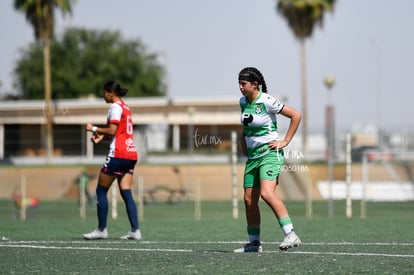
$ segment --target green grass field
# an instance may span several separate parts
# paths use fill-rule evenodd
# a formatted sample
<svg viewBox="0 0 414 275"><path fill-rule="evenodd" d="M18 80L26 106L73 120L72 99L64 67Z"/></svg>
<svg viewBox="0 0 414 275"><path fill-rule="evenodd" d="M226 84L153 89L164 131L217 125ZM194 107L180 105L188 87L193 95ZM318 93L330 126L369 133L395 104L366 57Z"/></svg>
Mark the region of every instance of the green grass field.
<svg viewBox="0 0 414 275"><path fill-rule="evenodd" d="M368 202L367 219L359 219L359 202L354 202L353 218L345 218L345 207L343 202L335 202L335 214L333 218L327 218L327 202L315 202L311 220L305 216L305 202L286 202L297 231L304 243L301 247L284 252L278 252L277 245L282 239L282 233L267 206L261 203L263 253L235 254L232 250L244 244L246 240L244 211L243 204L239 204L239 219L232 219L231 202L202 202L201 220L194 220L194 203L188 202L173 205L162 203L145 206L141 228L143 235L143 241L120 241L118 237L128 232L129 226L123 205L119 203L119 216L117 220L108 219L109 239L101 241L84 241L81 235L96 228L95 206L88 207L86 220L80 219L78 206L76 201L42 202L39 207L28 211L28 218L25 222L17 219L12 201L0 201L0 269L2 274L245 274L305 274L310 273L333 274L414 274L414 202Z"/></svg>

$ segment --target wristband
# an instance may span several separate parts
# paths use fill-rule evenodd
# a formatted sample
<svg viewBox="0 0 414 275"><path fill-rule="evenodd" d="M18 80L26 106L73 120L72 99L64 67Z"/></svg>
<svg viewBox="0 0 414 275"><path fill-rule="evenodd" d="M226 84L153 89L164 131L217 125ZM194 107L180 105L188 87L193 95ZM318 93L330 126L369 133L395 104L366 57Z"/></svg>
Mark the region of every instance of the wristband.
<svg viewBox="0 0 414 275"><path fill-rule="evenodd" d="M97 126L93 126L92 129L92 133L95 134L96 134L97 129L98 127Z"/></svg>

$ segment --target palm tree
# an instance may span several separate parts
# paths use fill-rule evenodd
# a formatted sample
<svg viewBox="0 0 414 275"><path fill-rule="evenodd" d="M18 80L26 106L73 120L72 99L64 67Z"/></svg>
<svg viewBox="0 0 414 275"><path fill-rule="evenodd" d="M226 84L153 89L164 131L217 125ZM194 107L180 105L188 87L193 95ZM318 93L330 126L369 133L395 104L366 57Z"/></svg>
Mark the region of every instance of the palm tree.
<svg viewBox="0 0 414 275"><path fill-rule="evenodd" d="M303 118L302 123L302 149L305 156L307 151L307 95L306 50L305 39L311 37L313 32L314 26L318 23L322 28L323 24L323 20L324 12L332 10L336 0L277 0L277 4L276 9L278 13L286 19L289 26L300 43L301 61L301 85L302 107L302 114Z"/></svg>
<svg viewBox="0 0 414 275"><path fill-rule="evenodd" d="M35 39L43 44L44 74L45 100L44 114L46 119L46 153L48 162L50 161L53 150L53 129L52 125L53 121L52 115L53 111L51 103L51 93L52 89L51 85L50 42L54 35L54 29L55 17L54 12L56 8L60 9L63 15L72 13L71 4L74 0L14 0L14 7L16 10L24 13L27 20L32 26L34 31Z"/></svg>

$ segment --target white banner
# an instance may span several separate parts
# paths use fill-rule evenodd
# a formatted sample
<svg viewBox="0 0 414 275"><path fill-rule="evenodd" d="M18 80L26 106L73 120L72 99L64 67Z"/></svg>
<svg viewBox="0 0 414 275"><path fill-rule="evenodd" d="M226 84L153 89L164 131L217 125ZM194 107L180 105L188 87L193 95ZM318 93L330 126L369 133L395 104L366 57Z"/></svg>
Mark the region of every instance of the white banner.
<svg viewBox="0 0 414 275"><path fill-rule="evenodd" d="M366 200L379 201L403 201L414 200L414 185L410 182L376 182L370 181L366 183L365 190L365 194ZM347 190L346 181L334 181L332 184L332 199L346 199ZM350 195L351 199L356 200L362 199L363 191L363 182L359 181L355 181L350 184ZM329 181L318 181L317 185L321 196L325 199L329 199Z"/></svg>

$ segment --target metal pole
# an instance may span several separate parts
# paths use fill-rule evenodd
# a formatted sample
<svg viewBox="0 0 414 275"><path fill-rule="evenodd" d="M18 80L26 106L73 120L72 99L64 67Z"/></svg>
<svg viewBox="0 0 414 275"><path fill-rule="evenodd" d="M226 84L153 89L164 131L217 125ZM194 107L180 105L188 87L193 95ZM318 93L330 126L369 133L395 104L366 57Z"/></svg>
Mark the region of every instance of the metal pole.
<svg viewBox="0 0 414 275"><path fill-rule="evenodd" d="M145 220L144 219L144 180L143 176L138 176L138 204L139 202L138 214L141 221Z"/></svg>
<svg viewBox="0 0 414 275"><path fill-rule="evenodd" d="M92 134L93 136L92 132L87 131L86 134L86 156L88 160L93 159L94 153L94 144L95 143L91 142ZM85 132L84 128L82 128L82 132Z"/></svg>
<svg viewBox="0 0 414 275"><path fill-rule="evenodd" d="M306 56L307 56L305 40L302 40L300 44L301 64L301 86L302 108L302 120L301 124L302 128L302 149L305 157L308 157L307 153L308 151L307 145L308 125L308 110L307 103L308 105L307 94L308 96L307 87L307 71Z"/></svg>
<svg viewBox="0 0 414 275"><path fill-rule="evenodd" d="M361 213L361 218L365 218L367 217L366 204L366 187L368 180L368 164L367 157L366 153L363 153L363 159L362 170L363 168L362 175L363 179L362 180L362 192L360 209Z"/></svg>
<svg viewBox="0 0 414 275"><path fill-rule="evenodd" d="M331 90L335 82L335 78L332 76L326 76L324 79L324 83L328 90L327 118L328 144L328 171L329 191L328 214L329 217L333 217L334 215L333 190L333 173L334 151L334 109L332 103L331 94Z"/></svg>
<svg viewBox="0 0 414 275"><path fill-rule="evenodd" d="M195 220L200 220L201 218L201 182L199 178L197 178L195 182L195 186L194 203L194 216Z"/></svg>
<svg viewBox="0 0 414 275"><path fill-rule="evenodd" d="M188 176L188 184L187 189L189 193L191 200L191 194L194 192L193 187L193 164L194 144L194 138L196 138L194 135L194 125L193 118L195 110L195 108L191 106L189 106L187 110L189 119L188 122L188 134L187 132L188 138L188 153L189 157L188 164L188 171L189 169Z"/></svg>
<svg viewBox="0 0 414 275"><path fill-rule="evenodd" d="M87 176L86 172L83 172L80 177L79 180L79 194L80 212L80 217L81 219L85 219L86 217L86 193L85 195L86 190L86 186Z"/></svg>
<svg viewBox="0 0 414 275"><path fill-rule="evenodd" d="M333 137L332 116L333 118L332 111L332 106L328 106L330 107L329 115L329 119L330 123L328 131L329 144L328 159L328 170L329 190L329 197L328 216L333 218L334 214L333 191Z"/></svg>
<svg viewBox="0 0 414 275"><path fill-rule="evenodd" d="M21 196L20 200L21 200L20 216L21 220L25 220L26 218L26 178L27 177L23 176L21 178Z"/></svg>
<svg viewBox="0 0 414 275"><path fill-rule="evenodd" d="M4 159L5 140L5 128L4 124L1 124L0 127L0 159Z"/></svg>
<svg viewBox="0 0 414 275"><path fill-rule="evenodd" d="M112 184L112 215L112 219L116 220L118 218L117 201L117 184Z"/></svg>
<svg viewBox="0 0 414 275"><path fill-rule="evenodd" d="M313 214L312 199L312 180L311 178L307 176L306 179L306 192L307 196L306 201L306 217L308 218L312 218Z"/></svg>
<svg viewBox="0 0 414 275"><path fill-rule="evenodd" d="M233 218L236 219L238 218L238 192L237 171L237 133L234 131L231 132L232 150L232 203L233 201L232 206L233 206L232 210Z"/></svg>
<svg viewBox="0 0 414 275"><path fill-rule="evenodd" d="M346 139L346 217L351 219L352 215L352 211L351 188L351 170L352 166L351 151L351 134L347 132Z"/></svg>

